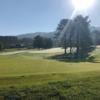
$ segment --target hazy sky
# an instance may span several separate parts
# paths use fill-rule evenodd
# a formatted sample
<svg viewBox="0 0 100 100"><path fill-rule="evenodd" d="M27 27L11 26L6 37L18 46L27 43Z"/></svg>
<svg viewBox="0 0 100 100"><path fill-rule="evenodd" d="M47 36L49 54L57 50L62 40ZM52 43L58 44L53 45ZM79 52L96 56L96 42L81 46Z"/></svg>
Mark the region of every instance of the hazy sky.
<svg viewBox="0 0 100 100"><path fill-rule="evenodd" d="M48 32L53 31L56 29L58 22L59 24L60 19L65 18L70 18L74 9L71 3L71 0L0 0L0 35L15 35L24 33L37 32L41 31L42 32ZM92 20L92 25L100 26L100 0L95 0L96 2L96 4L89 10L85 14L89 15L91 20ZM81 14L82 12L84 16L84 14L82 11Z"/></svg>

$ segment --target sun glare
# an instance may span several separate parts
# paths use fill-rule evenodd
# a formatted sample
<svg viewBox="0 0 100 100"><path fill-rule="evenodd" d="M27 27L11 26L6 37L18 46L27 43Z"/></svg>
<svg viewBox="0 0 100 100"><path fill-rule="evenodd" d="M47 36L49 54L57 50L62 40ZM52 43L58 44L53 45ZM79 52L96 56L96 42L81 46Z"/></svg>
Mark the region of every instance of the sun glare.
<svg viewBox="0 0 100 100"><path fill-rule="evenodd" d="M95 0L72 0L72 3L75 8L75 9L80 10L86 10L93 6Z"/></svg>

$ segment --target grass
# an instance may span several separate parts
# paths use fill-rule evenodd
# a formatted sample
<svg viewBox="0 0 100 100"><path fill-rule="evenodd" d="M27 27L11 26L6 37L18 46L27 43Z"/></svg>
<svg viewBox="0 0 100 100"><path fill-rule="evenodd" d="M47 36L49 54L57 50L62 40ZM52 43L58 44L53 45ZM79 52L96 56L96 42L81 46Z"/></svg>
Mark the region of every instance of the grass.
<svg viewBox="0 0 100 100"><path fill-rule="evenodd" d="M98 63L94 64L96 63L82 62L78 63L74 63L62 62L51 60L46 59L46 56L47 58L48 54L33 54L23 53L21 54L12 55L4 56L0 56L0 72L1 70L0 75L1 77L6 76L6 77L11 76L17 76L37 74L42 74L59 73L74 73L81 72L96 71L100 70L100 64ZM49 55L50 57L50 54Z"/></svg>
<svg viewBox="0 0 100 100"><path fill-rule="evenodd" d="M56 55L61 53L52 52L46 53L34 53L22 52L24 53L19 53L11 55L0 55L0 100L92 100L97 99L95 100L100 100L100 85L99 87L100 81L100 63L84 62L76 62L70 63L72 62L66 62L49 59L46 58ZM96 50L91 53L91 55L95 56L95 60L98 61L100 61L100 55L98 47Z"/></svg>

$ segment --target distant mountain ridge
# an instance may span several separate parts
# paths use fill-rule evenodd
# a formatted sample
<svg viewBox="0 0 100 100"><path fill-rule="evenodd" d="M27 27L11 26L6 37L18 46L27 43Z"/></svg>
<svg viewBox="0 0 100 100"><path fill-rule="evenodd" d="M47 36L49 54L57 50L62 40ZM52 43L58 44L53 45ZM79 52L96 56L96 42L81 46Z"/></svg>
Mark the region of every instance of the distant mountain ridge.
<svg viewBox="0 0 100 100"><path fill-rule="evenodd" d="M29 33L23 34L16 36L20 39L25 38L31 38L31 39L38 35L48 38L54 38L55 34L55 32L36 32L34 33Z"/></svg>
<svg viewBox="0 0 100 100"><path fill-rule="evenodd" d="M55 37L55 33L57 32L53 31L55 32L41 32L29 33L23 34L16 36L20 39L25 38L29 38L33 39L35 36L39 35L43 37L51 38L51 39ZM93 35L93 31L97 30L100 31L100 27L91 26L90 29Z"/></svg>

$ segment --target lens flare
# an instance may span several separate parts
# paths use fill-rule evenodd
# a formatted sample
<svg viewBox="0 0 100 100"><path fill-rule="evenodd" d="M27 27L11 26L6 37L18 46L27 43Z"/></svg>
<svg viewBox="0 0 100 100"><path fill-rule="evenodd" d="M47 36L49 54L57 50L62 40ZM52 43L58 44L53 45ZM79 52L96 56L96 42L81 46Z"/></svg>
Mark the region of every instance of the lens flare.
<svg viewBox="0 0 100 100"><path fill-rule="evenodd" d="M86 10L93 6L93 5L95 1L96 0L72 0L72 3L75 8L75 9L80 10Z"/></svg>

